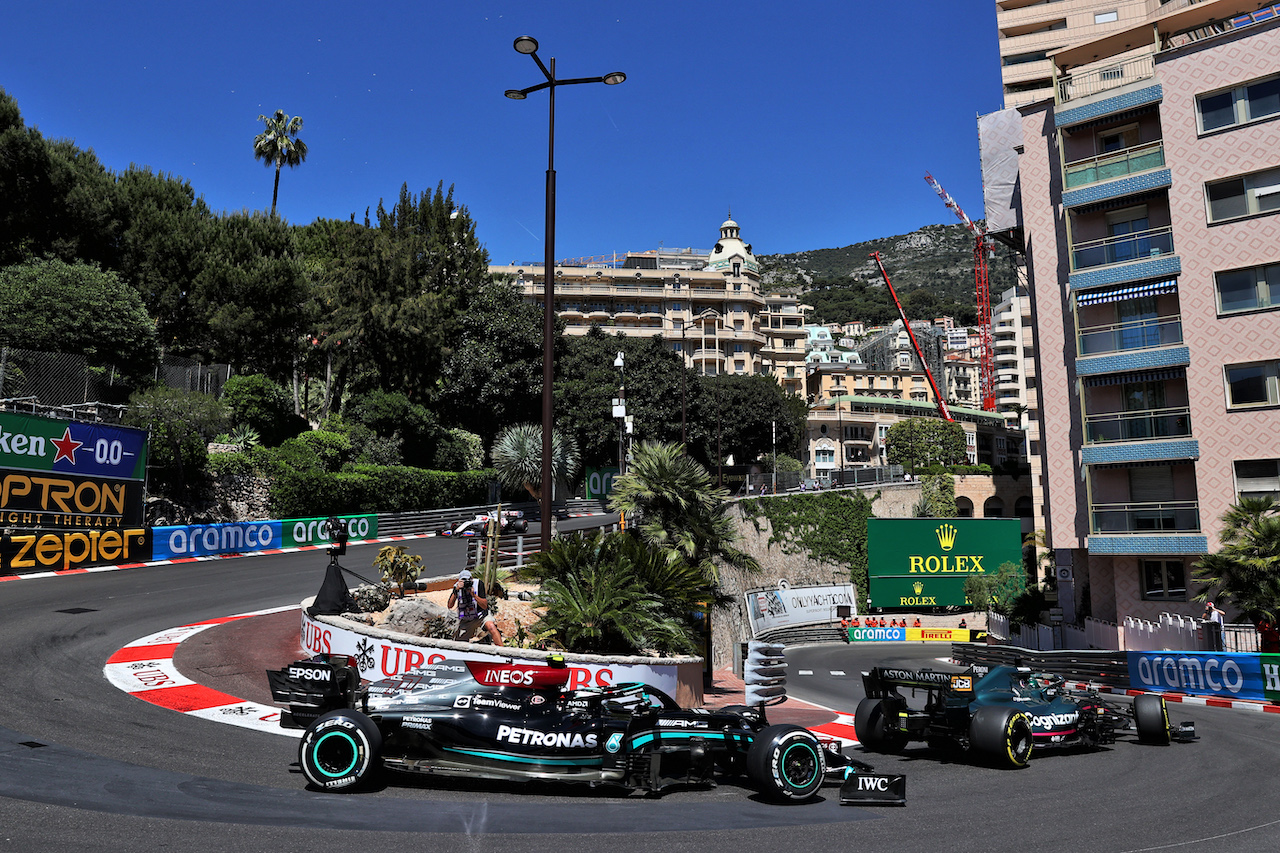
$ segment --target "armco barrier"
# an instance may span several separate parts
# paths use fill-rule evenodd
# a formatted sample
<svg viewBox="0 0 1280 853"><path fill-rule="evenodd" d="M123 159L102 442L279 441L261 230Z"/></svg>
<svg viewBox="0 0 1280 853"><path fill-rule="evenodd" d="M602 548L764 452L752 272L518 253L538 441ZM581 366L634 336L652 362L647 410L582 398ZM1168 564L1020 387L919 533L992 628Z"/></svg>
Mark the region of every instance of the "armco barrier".
<svg viewBox="0 0 1280 853"><path fill-rule="evenodd" d="M372 627L337 616L309 616L305 610L315 599L310 598L301 602L301 644L305 652L348 655L354 658L363 678L374 680L392 677L426 663L450 659L544 665L552 653L536 650L489 646L414 636ZM653 658L631 656L603 656L561 653L570 669L570 687L602 686L624 682L643 682L663 690L685 707L699 707L703 704L702 683L702 658L693 657Z"/></svg>
<svg viewBox="0 0 1280 853"><path fill-rule="evenodd" d="M1108 651L1038 651L1011 646L968 643L953 643L951 649L952 659L964 666L977 664L986 666L1021 665L1065 676L1075 681L1097 683L1114 687L1129 687L1129 673L1128 660L1124 652Z"/></svg>

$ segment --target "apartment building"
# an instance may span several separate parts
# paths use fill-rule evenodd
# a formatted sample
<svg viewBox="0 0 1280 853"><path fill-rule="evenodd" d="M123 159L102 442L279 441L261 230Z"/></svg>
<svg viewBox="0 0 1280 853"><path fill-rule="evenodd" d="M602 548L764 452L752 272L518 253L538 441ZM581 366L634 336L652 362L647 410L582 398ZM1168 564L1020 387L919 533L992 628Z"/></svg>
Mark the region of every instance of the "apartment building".
<svg viewBox="0 0 1280 853"><path fill-rule="evenodd" d="M1049 544L1053 548L1064 609L1118 622L1128 615L1155 620L1163 611L1198 616L1191 566L1218 546L1222 516L1241 494L1280 493L1280 21L1275 10L1229 0L1158 5L1139 20L1052 52L1049 98L980 119L987 212L993 230L1024 243L1035 330L1035 399L1024 404L1038 411L1038 440Z"/></svg>
<svg viewBox="0 0 1280 853"><path fill-rule="evenodd" d="M1010 107L1032 103L1053 97L1054 65L1051 55L1064 47L1088 41L1141 24L1157 11L1178 8L1189 5L1197 0L997 0L996 13L1005 107ZM1135 55L1150 52L1147 41L1139 41L1131 51Z"/></svg>
<svg viewBox="0 0 1280 853"><path fill-rule="evenodd" d="M555 269L555 311L566 321L566 334L584 336L594 324L611 333L645 337L659 335L694 368L705 375L730 374L771 374L792 394L804 393L805 310L795 297L762 292L759 267L750 244L743 242L738 223L729 218L720 227L720 238L711 250L670 249L562 261ZM544 271L542 262L490 266L490 274L516 282L529 302L543 305Z"/></svg>

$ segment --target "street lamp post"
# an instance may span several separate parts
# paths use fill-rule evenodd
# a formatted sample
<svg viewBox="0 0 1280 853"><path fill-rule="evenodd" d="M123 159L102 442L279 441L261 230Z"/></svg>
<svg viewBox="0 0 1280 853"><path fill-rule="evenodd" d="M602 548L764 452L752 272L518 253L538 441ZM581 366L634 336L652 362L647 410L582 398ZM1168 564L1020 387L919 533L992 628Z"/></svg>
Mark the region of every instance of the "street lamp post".
<svg viewBox="0 0 1280 853"><path fill-rule="evenodd" d="M618 395L613 401L612 413L614 417L619 419L619 476L626 473L625 439L627 416L625 404L625 365L624 352L619 351L613 365L619 369L619 388Z"/></svg>
<svg viewBox="0 0 1280 853"><path fill-rule="evenodd" d="M540 505L540 548L544 553L550 550L551 536L553 476L552 455L553 408L554 280L555 210L554 129L555 125L555 90L557 86L597 82L614 85L624 82L627 76L621 72L612 72L602 77L559 79L555 78L555 58L551 57L549 69L537 55L538 41L530 36L521 36L514 40L514 50L531 57L545 77L545 82L519 90L507 89L504 95L514 100L524 100L530 93L544 89L549 89L548 164L546 172L544 284L543 398L542 403L542 459Z"/></svg>
<svg viewBox="0 0 1280 853"><path fill-rule="evenodd" d="M691 325L704 323L709 319L718 319L720 314L713 309L706 309L696 317L688 321L681 321L681 326L682 362L687 356L687 330ZM682 443L687 447L687 367L682 363L681 367L682 389ZM679 277L677 273L677 282Z"/></svg>

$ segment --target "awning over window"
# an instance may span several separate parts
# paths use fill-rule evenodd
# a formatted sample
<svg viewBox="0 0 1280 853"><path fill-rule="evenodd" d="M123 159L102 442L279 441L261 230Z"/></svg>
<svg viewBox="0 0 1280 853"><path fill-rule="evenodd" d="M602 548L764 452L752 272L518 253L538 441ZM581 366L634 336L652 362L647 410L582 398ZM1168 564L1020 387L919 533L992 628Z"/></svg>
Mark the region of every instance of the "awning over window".
<svg viewBox="0 0 1280 853"><path fill-rule="evenodd" d="M1087 387L1095 387L1119 384L1154 381L1161 381L1186 377L1186 367L1175 367L1164 369L1110 374L1086 377L1083 384Z"/></svg>
<svg viewBox="0 0 1280 853"><path fill-rule="evenodd" d="M1155 296L1177 292L1177 279L1168 280L1118 286L1080 292L1076 293L1076 304L1080 307L1121 301L1146 296Z"/></svg>

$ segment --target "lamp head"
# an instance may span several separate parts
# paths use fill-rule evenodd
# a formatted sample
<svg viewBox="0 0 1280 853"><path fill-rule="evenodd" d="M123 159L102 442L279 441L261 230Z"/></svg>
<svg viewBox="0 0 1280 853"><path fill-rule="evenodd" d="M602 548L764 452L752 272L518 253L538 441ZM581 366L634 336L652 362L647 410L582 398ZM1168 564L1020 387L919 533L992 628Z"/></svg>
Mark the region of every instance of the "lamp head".
<svg viewBox="0 0 1280 853"><path fill-rule="evenodd" d="M505 96L514 100L522 100L526 99L526 94L519 90L510 89L505 91Z"/></svg>
<svg viewBox="0 0 1280 853"><path fill-rule="evenodd" d="M608 74L603 77L603 82L608 85L615 85L623 83L627 78L624 72L616 71Z"/></svg>
<svg viewBox="0 0 1280 853"><path fill-rule="evenodd" d="M516 51L522 54L531 55L537 52L539 46L537 40L530 36L525 35L516 38L514 42L514 47Z"/></svg>
<svg viewBox="0 0 1280 853"><path fill-rule="evenodd" d="M624 352L619 351L616 358L614 362L614 366L620 368L624 367Z"/></svg>

